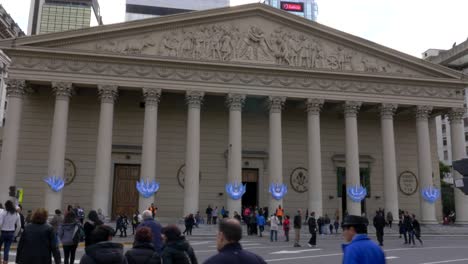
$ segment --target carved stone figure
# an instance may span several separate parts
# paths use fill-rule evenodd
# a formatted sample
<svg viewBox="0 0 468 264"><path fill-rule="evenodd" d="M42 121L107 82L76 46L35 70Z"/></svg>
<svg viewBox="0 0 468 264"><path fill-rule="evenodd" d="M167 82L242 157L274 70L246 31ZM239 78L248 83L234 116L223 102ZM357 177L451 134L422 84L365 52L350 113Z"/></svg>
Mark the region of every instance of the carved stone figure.
<svg viewBox="0 0 468 264"><path fill-rule="evenodd" d="M379 71L378 66L376 62L377 61L372 61L371 59L367 58L362 58L362 61L361 61L364 66L364 71L369 72L377 72Z"/></svg>

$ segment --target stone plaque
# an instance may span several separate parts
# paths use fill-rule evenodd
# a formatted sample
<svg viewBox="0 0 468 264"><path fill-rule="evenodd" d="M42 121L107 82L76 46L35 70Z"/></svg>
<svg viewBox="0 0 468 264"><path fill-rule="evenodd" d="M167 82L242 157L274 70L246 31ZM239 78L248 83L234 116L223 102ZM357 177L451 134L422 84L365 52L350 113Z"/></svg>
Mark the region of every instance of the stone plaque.
<svg viewBox="0 0 468 264"><path fill-rule="evenodd" d="M413 172L409 171L403 171L399 176L398 180L399 188L402 193L406 195L412 195L417 192L418 186L418 181L416 176Z"/></svg>
<svg viewBox="0 0 468 264"><path fill-rule="evenodd" d="M177 178L179 186L183 188L184 190L185 180L185 164L182 164L178 170L177 174ZM201 182L201 171L199 174L199 179Z"/></svg>
<svg viewBox="0 0 468 264"><path fill-rule="evenodd" d="M64 175L65 185L69 185L74 181L76 174L76 167L72 160L68 159L65 159L64 171Z"/></svg>
<svg viewBox="0 0 468 264"><path fill-rule="evenodd" d="M298 167L293 170L290 176L290 183L295 192L302 193L307 192L308 188L307 186L308 182L308 170L302 167Z"/></svg>

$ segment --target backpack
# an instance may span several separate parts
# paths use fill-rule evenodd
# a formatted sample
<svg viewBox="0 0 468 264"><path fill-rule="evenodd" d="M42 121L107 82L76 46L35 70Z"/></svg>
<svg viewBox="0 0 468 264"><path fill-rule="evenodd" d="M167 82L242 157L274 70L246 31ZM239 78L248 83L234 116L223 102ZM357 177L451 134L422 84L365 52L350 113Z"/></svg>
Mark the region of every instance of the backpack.
<svg viewBox="0 0 468 264"><path fill-rule="evenodd" d="M83 242L85 238L85 234L84 230L82 226L78 224L76 224L74 230L72 239L74 244L79 244L79 242Z"/></svg>
<svg viewBox="0 0 468 264"><path fill-rule="evenodd" d="M84 219L85 217L84 210L80 208L77 210L77 214L80 219Z"/></svg>

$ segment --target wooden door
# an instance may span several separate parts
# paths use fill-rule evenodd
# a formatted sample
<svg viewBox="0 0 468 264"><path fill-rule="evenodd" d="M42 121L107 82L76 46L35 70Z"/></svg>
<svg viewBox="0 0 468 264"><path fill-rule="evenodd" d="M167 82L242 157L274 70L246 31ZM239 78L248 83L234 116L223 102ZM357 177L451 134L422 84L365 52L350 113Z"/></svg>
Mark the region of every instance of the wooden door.
<svg viewBox="0 0 468 264"><path fill-rule="evenodd" d="M115 165L114 176L113 199L112 214L112 219L116 219L115 218L117 214L122 213L126 214L130 220L134 212L138 209L139 201L139 194L136 188L136 183L140 177L140 165L134 165L118 164Z"/></svg>

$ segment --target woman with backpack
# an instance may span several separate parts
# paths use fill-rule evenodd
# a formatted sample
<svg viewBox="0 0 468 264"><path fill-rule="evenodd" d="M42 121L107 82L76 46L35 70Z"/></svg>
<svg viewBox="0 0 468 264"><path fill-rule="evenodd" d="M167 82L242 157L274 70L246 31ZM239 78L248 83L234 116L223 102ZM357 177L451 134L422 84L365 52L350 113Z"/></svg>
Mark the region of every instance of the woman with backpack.
<svg viewBox="0 0 468 264"><path fill-rule="evenodd" d="M162 235L164 243L162 254L162 263L167 264L196 264L198 263L193 249L185 238L181 233L180 229L175 225L168 225L162 229Z"/></svg>
<svg viewBox="0 0 468 264"><path fill-rule="evenodd" d="M0 228L1 232L0 239L0 252L3 242L4 244L4 248L3 263L8 263L10 247L15 237L18 235L21 228L21 222L19 214L18 214L14 205L12 201L8 200L5 204L5 208L0 214Z"/></svg>
<svg viewBox="0 0 468 264"><path fill-rule="evenodd" d="M73 264L75 260L75 256L76 250L80 241L84 238L84 232L80 224L76 220L76 216L73 211L69 211L65 216L64 221L58 228L58 236L63 246L64 256L64 264Z"/></svg>

